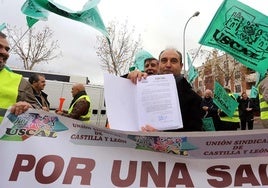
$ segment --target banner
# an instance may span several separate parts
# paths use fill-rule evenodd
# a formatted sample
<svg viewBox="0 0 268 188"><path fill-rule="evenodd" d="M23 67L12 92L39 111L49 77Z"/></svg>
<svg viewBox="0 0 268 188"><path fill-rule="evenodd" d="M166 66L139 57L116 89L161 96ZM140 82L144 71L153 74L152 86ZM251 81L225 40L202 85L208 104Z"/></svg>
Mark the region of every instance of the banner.
<svg viewBox="0 0 268 188"><path fill-rule="evenodd" d="M34 110L29 110L24 114L16 116L7 112L0 128L0 167L0 186L9 188L26 187L130 187L217 187L268 187L268 129L247 131L179 133L170 133L160 132L156 133L124 132L88 125L82 122L59 116L53 113Z"/></svg>
<svg viewBox="0 0 268 188"><path fill-rule="evenodd" d="M48 12L46 10L41 8L41 7L36 5L33 1L34 0L27 0L23 5L21 8L21 11L26 15L29 17L34 18L38 20L47 20L48 14Z"/></svg>
<svg viewBox="0 0 268 188"><path fill-rule="evenodd" d="M109 39L109 36L105 26L101 17L99 13L98 9L96 5L98 4L99 0L91 1L90 0L84 5L83 10L75 12L69 10L63 6L57 4L52 1L51 2L47 0L32 0L35 4L43 8L44 9L64 17L86 24L98 30Z"/></svg>
<svg viewBox="0 0 268 188"><path fill-rule="evenodd" d="M26 15L26 19L28 27L31 28L34 24L40 20L47 20L48 14L48 12L40 7L33 3L32 0L27 0L23 5L21 8L21 11Z"/></svg>
<svg viewBox="0 0 268 188"><path fill-rule="evenodd" d="M189 83L192 83L198 76L198 72L197 70L193 65L188 53L187 52L188 67L189 67L187 79Z"/></svg>
<svg viewBox="0 0 268 188"><path fill-rule="evenodd" d="M248 67L259 72L263 75L268 68L268 42L268 17L248 6L236 0L225 0L218 9L209 26L199 42L201 44L212 47L217 48L226 52L233 56L236 60Z"/></svg>
<svg viewBox="0 0 268 188"><path fill-rule="evenodd" d="M215 82L214 87L214 96L213 101L228 117L232 117L239 104L238 103L235 99L228 95L223 87L217 82Z"/></svg>
<svg viewBox="0 0 268 188"><path fill-rule="evenodd" d="M215 128L214 124L213 119L212 117L204 117L203 119L202 117L203 129L206 131L216 131Z"/></svg>
<svg viewBox="0 0 268 188"><path fill-rule="evenodd" d="M250 94L250 98L254 98L258 97L258 88L254 86L252 86L251 89Z"/></svg>

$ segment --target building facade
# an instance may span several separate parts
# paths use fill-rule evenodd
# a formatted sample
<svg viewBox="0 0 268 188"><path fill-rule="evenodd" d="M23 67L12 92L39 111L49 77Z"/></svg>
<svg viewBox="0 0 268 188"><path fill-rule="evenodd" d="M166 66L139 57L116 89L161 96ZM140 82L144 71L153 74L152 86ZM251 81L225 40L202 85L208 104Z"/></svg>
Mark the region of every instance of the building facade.
<svg viewBox="0 0 268 188"><path fill-rule="evenodd" d="M231 55L225 54L219 56L215 50L212 54L212 58L207 60L203 65L197 68L199 75L193 83L193 87L196 89L201 89L201 91L206 91L204 90L209 89L214 90L214 85L216 81L220 83L223 87L230 88L232 92L240 94L245 91L249 96L251 89L251 87L255 85L257 76L255 71L246 67L242 64L234 59Z"/></svg>

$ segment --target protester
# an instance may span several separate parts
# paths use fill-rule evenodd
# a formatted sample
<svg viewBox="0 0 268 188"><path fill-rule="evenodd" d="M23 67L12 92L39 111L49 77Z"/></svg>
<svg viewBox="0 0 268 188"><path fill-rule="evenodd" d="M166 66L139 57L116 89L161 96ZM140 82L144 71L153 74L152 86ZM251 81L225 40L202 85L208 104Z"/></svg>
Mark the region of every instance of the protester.
<svg viewBox="0 0 268 188"><path fill-rule="evenodd" d="M182 59L182 54L175 49L169 48L162 51L159 56L159 74L173 74L175 78L176 82L177 90L180 103L181 112L183 125L183 129L169 130L166 131L202 131L201 109L200 107L202 98L195 92L185 78L181 75L181 71L183 66ZM136 72L131 72L127 77L135 84L143 78L147 78L148 74L144 72L134 71ZM158 131L151 125L145 125L142 129L142 131Z"/></svg>
<svg viewBox="0 0 268 188"><path fill-rule="evenodd" d="M254 115L255 104L253 102L248 96L246 92L243 92L241 95L241 97L238 97L238 101L239 105L238 107L239 111L239 115L241 126L241 130L246 130L246 126L248 129L248 130L252 130L253 129Z"/></svg>
<svg viewBox="0 0 268 188"><path fill-rule="evenodd" d="M23 79L22 75L17 74L9 70L6 66L7 59L9 58L9 51L10 49L9 44L4 33L0 32L0 124L2 121L4 116L7 109L12 105L14 105L12 108L12 113L15 113L17 115L26 111L28 108L33 107L39 109L39 107L35 99L31 86L27 80ZM20 101L25 101L23 102L19 102Z"/></svg>
<svg viewBox="0 0 268 188"><path fill-rule="evenodd" d="M268 75L266 72L266 77L261 81L258 87L259 93L259 100L260 116L261 122L264 128L268 128Z"/></svg>
<svg viewBox="0 0 268 188"><path fill-rule="evenodd" d="M58 109L57 108L56 113L63 116L68 117L86 122L87 123L89 123L91 114L90 103L90 99L85 90L85 89L84 85L80 83L77 83L73 85L71 93L72 93L73 99L69 107L68 111L65 110L61 111Z"/></svg>
<svg viewBox="0 0 268 188"><path fill-rule="evenodd" d="M141 49L143 50L139 50L135 55L135 58L133 64L130 68L129 70L131 71L138 70L143 72L145 71L145 67L144 67L146 60L154 60L152 59L158 60L152 56L154 55L151 55L148 51Z"/></svg>
<svg viewBox="0 0 268 188"><path fill-rule="evenodd" d="M221 121L221 128L220 126L219 130L229 131L232 131L237 130L240 126L240 121L239 117L238 108L236 108L232 117L227 116L224 112L220 110L220 113L219 113ZM237 100L237 99L229 88L224 88L225 90L231 98L232 97L236 102Z"/></svg>
<svg viewBox="0 0 268 188"><path fill-rule="evenodd" d="M43 91L46 84L45 76L43 74L35 73L29 77L29 81L33 89L33 92L35 96L36 100L38 103L41 109L46 110L44 111L49 111L50 104L47 98L49 96L44 92Z"/></svg>
<svg viewBox="0 0 268 188"><path fill-rule="evenodd" d="M152 58L145 59L144 64L144 72L145 72L149 75L147 76L154 75L158 74L159 63L157 59L152 57Z"/></svg>
<svg viewBox="0 0 268 188"><path fill-rule="evenodd" d="M148 55L142 58L144 59L138 58L140 59L139 61L135 60L134 65L131 69L130 73L134 75L136 71L139 75L139 72L146 72L148 76L150 75L154 75L158 74L159 64L158 60L148 53L150 55ZM120 77L127 78L128 78L129 73L126 74ZM140 61L142 61L142 65L141 63Z"/></svg>
<svg viewBox="0 0 268 188"><path fill-rule="evenodd" d="M204 93L204 98L203 98L201 103L202 115L205 118L211 117L213 120L213 122L215 130L219 130L221 123L220 117L219 117L218 113L218 109L219 109L213 101L213 94L211 90L210 89L206 89Z"/></svg>

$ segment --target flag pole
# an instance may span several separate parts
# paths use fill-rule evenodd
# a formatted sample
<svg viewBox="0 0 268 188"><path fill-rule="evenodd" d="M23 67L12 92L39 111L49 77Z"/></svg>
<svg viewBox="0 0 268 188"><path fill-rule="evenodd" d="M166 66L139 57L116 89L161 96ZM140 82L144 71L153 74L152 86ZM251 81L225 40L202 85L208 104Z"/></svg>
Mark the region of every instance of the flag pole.
<svg viewBox="0 0 268 188"><path fill-rule="evenodd" d="M201 47L204 45L200 45L196 53L195 54L194 58L193 56L192 65L194 62L194 61L198 55L201 49Z"/></svg>
<svg viewBox="0 0 268 188"><path fill-rule="evenodd" d="M18 43L18 41L19 43L22 39L31 28L28 28L19 39L20 40L16 41L12 38L12 40L16 43L11 47L10 52L11 52Z"/></svg>

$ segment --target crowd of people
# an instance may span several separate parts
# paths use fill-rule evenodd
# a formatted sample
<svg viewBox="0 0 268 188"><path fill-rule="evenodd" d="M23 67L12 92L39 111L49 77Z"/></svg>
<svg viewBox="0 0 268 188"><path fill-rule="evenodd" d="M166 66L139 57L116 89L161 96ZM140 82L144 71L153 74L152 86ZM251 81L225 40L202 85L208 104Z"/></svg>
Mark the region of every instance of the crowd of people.
<svg viewBox="0 0 268 188"><path fill-rule="evenodd" d="M144 71L134 70L123 77L130 79L135 84L143 78L146 79L147 76L159 74L173 74L176 82L178 96L180 103L181 115L184 128L172 130L165 130L175 132L188 131L204 131L203 118L211 117L216 131L227 130L236 130L240 128L242 130L253 129L254 115L254 111L259 108L247 95L245 91L239 97L235 97L227 87L226 90L229 96L234 98L239 104L232 117L227 116L213 101L213 91L208 89L203 92L199 89L195 91L181 73L183 65L181 52L172 48L168 48L159 53L159 58L150 57L144 60ZM1 122L7 109L11 106L11 113L20 114L31 108L49 111L50 107L47 94L43 91L45 87L45 76L41 74L33 74L27 82L22 76L11 71L6 66L6 62L9 57L9 45L5 34L0 32L0 93L0 122ZM73 85L71 93L73 98L68 110L63 110L57 109L55 112L60 115L87 122L89 122L91 114L90 103L90 99L86 92L83 84L77 83ZM264 109L268 109L267 100L268 102L267 81L260 84L260 107ZM144 125L141 130L147 132L158 131L152 125ZM268 119L268 111L261 111L262 117Z"/></svg>

